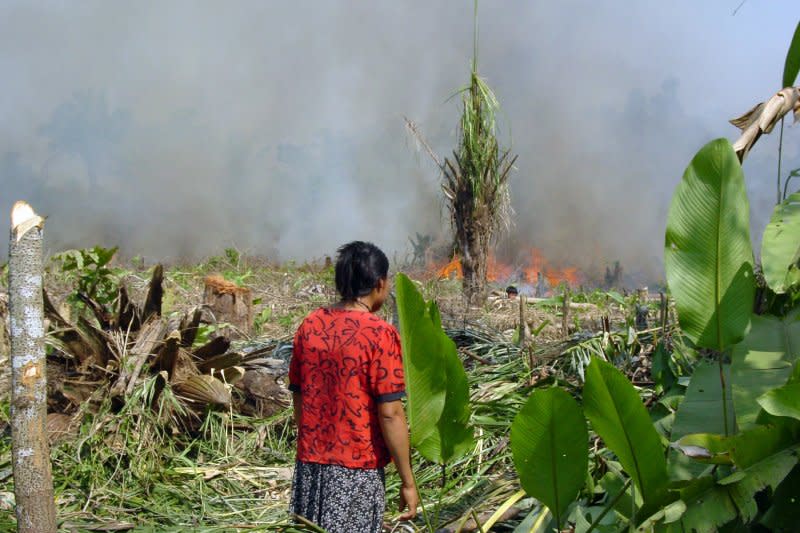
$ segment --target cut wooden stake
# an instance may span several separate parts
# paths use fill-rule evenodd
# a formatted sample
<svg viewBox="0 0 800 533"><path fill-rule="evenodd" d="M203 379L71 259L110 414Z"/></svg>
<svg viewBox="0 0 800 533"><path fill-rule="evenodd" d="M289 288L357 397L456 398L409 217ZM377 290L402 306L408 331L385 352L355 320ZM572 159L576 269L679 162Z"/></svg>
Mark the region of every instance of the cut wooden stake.
<svg viewBox="0 0 800 533"><path fill-rule="evenodd" d="M527 344L531 335L529 326L528 326L525 314L526 304L526 299L524 295L520 294L519 297L519 344L523 349Z"/></svg>
<svg viewBox="0 0 800 533"><path fill-rule="evenodd" d="M12 208L9 253L9 299L12 382L11 407L12 453L16 508L17 531L27 533L47 533L56 531L56 517L49 448L46 429L47 387L46 380L44 314L42 269L42 244L44 219L36 214L27 203L17 201Z"/></svg>

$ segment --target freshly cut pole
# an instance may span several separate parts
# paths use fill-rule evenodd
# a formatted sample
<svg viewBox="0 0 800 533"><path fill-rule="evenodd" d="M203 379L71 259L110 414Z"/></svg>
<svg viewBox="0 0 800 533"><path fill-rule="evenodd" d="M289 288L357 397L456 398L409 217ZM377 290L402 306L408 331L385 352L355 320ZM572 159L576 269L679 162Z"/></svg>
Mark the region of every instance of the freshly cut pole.
<svg viewBox="0 0 800 533"><path fill-rule="evenodd" d="M9 250L9 298L12 383L11 403L12 459L16 505L17 530L21 533L48 533L56 531L56 517L49 448L46 430L46 399L45 351L42 280L42 247L44 219L38 216L26 202L17 202L11 210L11 230Z"/></svg>

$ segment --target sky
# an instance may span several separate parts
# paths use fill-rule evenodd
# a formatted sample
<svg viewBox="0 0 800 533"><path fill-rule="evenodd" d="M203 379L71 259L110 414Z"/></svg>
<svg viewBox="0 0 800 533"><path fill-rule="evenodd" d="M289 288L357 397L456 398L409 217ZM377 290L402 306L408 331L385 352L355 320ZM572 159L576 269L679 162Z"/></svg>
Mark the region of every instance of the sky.
<svg viewBox="0 0 800 533"><path fill-rule="evenodd" d="M34 2L5 0L0 7L0 212L8 213L14 201L24 199L47 218L47 252L103 244L152 261L204 257L230 247L278 261L319 259L350 239L372 240L399 261L410 253L409 235L431 234L446 248L449 222L442 208L438 171L405 128L404 116L413 121L439 156L449 155L457 140L459 98L451 98L468 80L473 44L473 2L242 1ZM519 156L511 183L515 219L498 250L511 261L534 245L556 264L571 264L596 273L619 259L626 270L652 280L663 279L663 237L670 197L692 155L717 136L735 139L737 130L727 122L779 90L785 55L800 14L800 6L789 0L660 1L483 1L479 7L478 69L501 101L500 140ZM750 198L754 241L758 240L775 200L777 134L761 139L744 166ZM800 128L788 127L784 135L783 170L800 167Z"/></svg>

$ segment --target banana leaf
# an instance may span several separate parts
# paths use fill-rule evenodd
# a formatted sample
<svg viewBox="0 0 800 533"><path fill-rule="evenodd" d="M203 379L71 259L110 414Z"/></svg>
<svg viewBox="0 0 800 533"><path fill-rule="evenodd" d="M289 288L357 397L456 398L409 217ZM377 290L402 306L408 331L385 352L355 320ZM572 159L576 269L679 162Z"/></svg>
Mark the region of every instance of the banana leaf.
<svg viewBox="0 0 800 533"><path fill-rule="evenodd" d="M704 146L695 156L687 168L673 197L668 216L665 244L665 268L668 285L674 296L680 324L684 332L697 346L722 351L743 339L749 324L755 290L753 274L753 256L749 231L749 207L742 170L735 152L727 139L717 139Z"/></svg>
<svg viewBox="0 0 800 533"><path fill-rule="evenodd" d="M767 315L753 317L751 329L746 338L732 349L731 369L733 400L736 412L736 420L740 429L746 429L754 425L761 407L757 401L760 396L786 383L792 372L792 366L800 354L800 321L796 312L783 319ZM712 431L710 428L701 431Z"/></svg>
<svg viewBox="0 0 800 533"><path fill-rule="evenodd" d="M761 259L764 276L768 285L775 293L782 294L800 283L800 191L792 194L785 200L774 208L771 219L764 232L761 251Z"/></svg>
<svg viewBox="0 0 800 533"><path fill-rule="evenodd" d="M511 426L511 445L514 462L520 479L520 483L527 493L544 503L554 515L558 526L562 526L567 509L585 483L588 463L588 433L582 411L576 401L565 390L555 387L533 392L515 418Z"/></svg>
<svg viewBox="0 0 800 533"><path fill-rule="evenodd" d="M797 438L798 424L793 420L774 426L761 426L727 438L708 434L709 441L714 441L720 452L725 447L737 468L733 473L719 480L707 476L699 477L684 483L679 492L682 500L688 504L680 525L687 531L715 531L716 527L724 524L739 516L744 523L749 523L756 515L758 510L754 495L767 487L775 489L797 464L800 453L800 444ZM665 531L674 531L671 527Z"/></svg>
<svg viewBox="0 0 800 533"><path fill-rule="evenodd" d="M633 480L644 501L643 508L665 504L667 474L663 445L637 392L624 375L612 365L594 357L586 370L586 381L583 393L584 411L592 426L618 458L623 467Z"/></svg>
<svg viewBox="0 0 800 533"><path fill-rule="evenodd" d="M800 70L800 23L798 23L794 33L793 38L786 56L782 81L782 87L788 87L794 85L795 81Z"/></svg>
<svg viewBox="0 0 800 533"><path fill-rule="evenodd" d="M687 392L676 413L670 438L674 442L689 434L710 433L725 434L725 425L723 417L723 407L719 365L711 362L704 362L697 365L693 372ZM673 448L669 452L668 469L671 479L688 479L698 476L706 469L705 465L693 461ZM734 429L734 405L732 396L729 392L726 396L729 432ZM730 365L723 365L725 382L730 383Z"/></svg>
<svg viewBox="0 0 800 533"><path fill-rule="evenodd" d="M408 417L411 435L411 444L428 460L443 464L463 455L474 446L473 429L468 425L470 414L468 381L454 343L443 331L437 306L432 302L428 305L410 279L402 274L398 274L395 280L398 312L408 401Z"/></svg>

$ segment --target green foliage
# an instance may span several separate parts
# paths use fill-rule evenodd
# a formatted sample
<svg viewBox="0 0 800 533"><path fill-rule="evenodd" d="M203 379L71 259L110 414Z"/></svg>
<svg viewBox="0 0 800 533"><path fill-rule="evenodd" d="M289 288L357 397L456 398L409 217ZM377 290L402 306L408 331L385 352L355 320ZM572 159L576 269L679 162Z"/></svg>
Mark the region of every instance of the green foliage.
<svg viewBox="0 0 800 533"><path fill-rule="evenodd" d="M764 276L770 288L776 293L781 294L800 284L800 192L796 192L775 207L770 222L765 229L762 241L761 258Z"/></svg>
<svg viewBox="0 0 800 533"><path fill-rule="evenodd" d="M784 385L791 374L793 365L800 353L800 317L796 313L782 319L772 316L754 316L751 329L745 340L733 348L732 355L732 387L737 423L742 430L752 427L761 408L756 401L758 397L770 390Z"/></svg>
<svg viewBox="0 0 800 533"><path fill-rule="evenodd" d="M411 444L427 459L443 465L463 455L474 446L473 429L468 425L470 413L467 378L453 342L442 330L438 309L434 302L426 303L410 279L402 274L398 274L395 283L408 398L408 415L411 434Z"/></svg>
<svg viewBox="0 0 800 533"><path fill-rule="evenodd" d="M257 334L261 332L265 324L269 322L272 317L272 308L268 307L264 307L254 318L254 330Z"/></svg>
<svg viewBox="0 0 800 533"><path fill-rule="evenodd" d="M782 86L786 87L794 85L795 81L800 70L800 23L798 23L791 43L787 52L782 80Z"/></svg>
<svg viewBox="0 0 800 533"><path fill-rule="evenodd" d="M499 188L505 188L507 169L500 167L507 154L500 151L496 135L495 115L500 106L490 87L478 75L473 68L470 80L470 85L462 91L463 105L460 126L461 139L457 158L463 178L466 182L476 205L481 207L487 200L494 203L493 208L506 209L501 203L508 201L507 197L494 193Z"/></svg>
<svg viewBox="0 0 800 533"><path fill-rule="evenodd" d="M237 249L233 248L226 248L224 251L225 256L230 264L235 267L238 267L241 258L241 254Z"/></svg>
<svg viewBox="0 0 800 533"><path fill-rule="evenodd" d="M731 394L722 394L719 365L711 362L704 362L696 366L686 393L676 413L670 437L673 442L691 434L714 432L722 435L726 434L726 426L721 414L726 413L728 417L727 428L734 428L734 412ZM706 465L694 461L678 451L673 449L669 452L668 471L672 479L688 480L701 475L706 469ZM724 365L725 383L730 383L730 365ZM723 396L727 405L727 409L722 408Z"/></svg>
<svg viewBox="0 0 800 533"><path fill-rule="evenodd" d="M678 492L682 501L687 503L687 508L680 521L672 524L663 531L674 532L692 531L703 532L712 532L739 517L745 523L749 522L756 516L757 510L755 495L767 487L774 489L797 463L797 448L782 451L739 471L735 474L719 480L711 476L700 477L692 480Z"/></svg>
<svg viewBox="0 0 800 533"><path fill-rule="evenodd" d="M796 466L792 471L775 490L773 497L773 504L765 513L759 523L772 531L779 531L788 532L793 530L800 521L800 505L798 505L798 495L800 495L800 466Z"/></svg>
<svg viewBox="0 0 800 533"><path fill-rule="evenodd" d="M696 366L686 393L677 412L671 435L672 441L692 433L706 433L713 432L724 434L725 430L725 421L719 416L723 412L720 373L719 364L704 361ZM728 427L734 427L733 407L731 398L727 395L728 409ZM725 382L730 382L730 365L724 365Z"/></svg>
<svg viewBox="0 0 800 533"><path fill-rule="evenodd" d="M658 343L652 355L651 376L655 383L657 392L663 393L671 389L677 383L677 377L670 366L671 360L671 355L663 341Z"/></svg>
<svg viewBox="0 0 800 533"><path fill-rule="evenodd" d="M743 338L749 324L755 289L753 274L753 257L749 233L749 205L745 189L743 173L735 152L727 139L718 139L707 144L697 153L686 170L673 198L669 211L665 243L665 266L668 283L675 300L681 327L688 337L698 346L723 351Z"/></svg>
<svg viewBox="0 0 800 533"><path fill-rule="evenodd" d="M253 275L252 270L248 269L247 271L243 272L229 270L223 271L223 278L227 281L229 281L241 287L244 286L247 279Z"/></svg>
<svg viewBox="0 0 800 533"><path fill-rule="evenodd" d="M522 486L528 494L543 502L555 516L557 525L561 526L567 509L585 483L588 458L588 433L582 412L576 401L565 391L559 388L534 391L515 418L511 426L511 444L514 461Z"/></svg>
<svg viewBox="0 0 800 533"><path fill-rule="evenodd" d="M117 295L117 283L114 272L108 265L118 250L118 247L106 248L96 246L90 249L76 250L67 250L56 255L52 258L61 263L61 269L75 279L77 283L76 293L81 293L102 304L107 304L113 301Z"/></svg>
<svg viewBox="0 0 800 533"><path fill-rule="evenodd" d="M691 442L705 442L713 444L713 449L707 450L708 455L727 456L736 468L720 477L702 476L691 480L680 489L681 498L689 504L681 522L683 530L714 531L716 526L720 526L738 517L745 523L751 522L758 513L755 494L767 487L775 489L796 465L800 451L800 443L797 438L798 424L779 422L774 426L759 426L734 436L724 437L717 435L695 435ZM681 441L687 442L688 438Z"/></svg>
<svg viewBox="0 0 800 533"><path fill-rule="evenodd" d="M586 382L583 393L585 413L595 431L602 437L609 449L614 452L625 469L633 479L646 505L658 505L664 502L666 494L666 465L663 446L646 410L636 391L624 375L612 365L594 357L586 372Z"/></svg>
<svg viewBox="0 0 800 533"><path fill-rule="evenodd" d="M757 399L760 406L768 413L774 416L785 417L789 417L800 420L800 383L790 383L769 391Z"/></svg>

